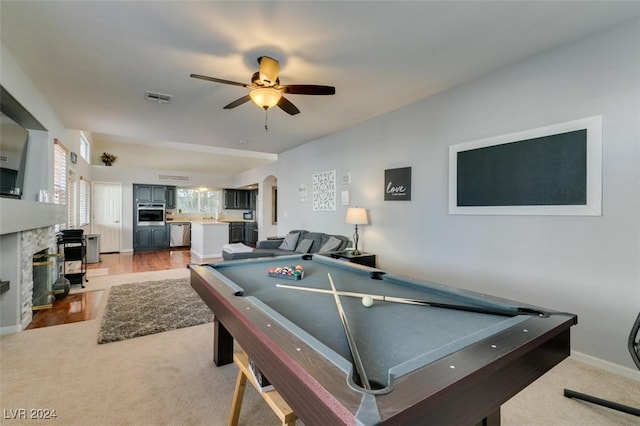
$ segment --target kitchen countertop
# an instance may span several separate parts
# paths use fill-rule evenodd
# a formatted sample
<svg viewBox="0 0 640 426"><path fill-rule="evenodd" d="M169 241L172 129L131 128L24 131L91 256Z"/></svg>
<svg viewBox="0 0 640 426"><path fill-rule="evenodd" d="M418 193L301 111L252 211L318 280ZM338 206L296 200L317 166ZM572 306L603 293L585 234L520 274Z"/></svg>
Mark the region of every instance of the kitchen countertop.
<svg viewBox="0 0 640 426"><path fill-rule="evenodd" d="M228 225L228 222L212 220L193 220L189 222L193 224L212 225Z"/></svg>
<svg viewBox="0 0 640 426"><path fill-rule="evenodd" d="M224 224L240 222L245 223L255 223L255 220L231 219L222 219L218 220L210 219L193 219L179 220L173 219L175 220L168 220L167 223L191 223L214 224Z"/></svg>

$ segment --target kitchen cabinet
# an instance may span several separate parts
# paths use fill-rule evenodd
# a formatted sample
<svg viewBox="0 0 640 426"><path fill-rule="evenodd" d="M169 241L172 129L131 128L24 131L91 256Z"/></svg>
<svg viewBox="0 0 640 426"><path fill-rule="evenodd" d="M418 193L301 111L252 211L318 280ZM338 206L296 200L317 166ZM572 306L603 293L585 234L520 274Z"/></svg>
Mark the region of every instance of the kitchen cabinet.
<svg viewBox="0 0 640 426"><path fill-rule="evenodd" d="M146 227L138 227L135 229L134 240L134 250L152 250L165 248L169 246L169 236L167 230L167 226L148 226Z"/></svg>
<svg viewBox="0 0 640 426"><path fill-rule="evenodd" d="M229 225L229 243L242 243L245 238L245 222L231 222Z"/></svg>
<svg viewBox="0 0 640 426"><path fill-rule="evenodd" d="M249 196L249 209L254 211L257 210L257 195L258 191L256 190L251 190Z"/></svg>
<svg viewBox="0 0 640 426"><path fill-rule="evenodd" d="M248 222L245 221L241 222L229 222L229 243L242 243L246 245L255 246L257 239L257 228L255 222Z"/></svg>
<svg viewBox="0 0 640 426"><path fill-rule="evenodd" d="M169 209L175 209L176 207L176 187L174 186L167 186L166 189L166 208Z"/></svg>
<svg viewBox="0 0 640 426"><path fill-rule="evenodd" d="M245 227L244 232L244 244L251 246L255 246L257 239L257 228L255 222L245 222L244 227Z"/></svg>
<svg viewBox="0 0 640 426"><path fill-rule="evenodd" d="M167 187L163 185L134 184L134 195L135 203L167 203Z"/></svg>
<svg viewBox="0 0 640 426"><path fill-rule="evenodd" d="M250 210L250 192L252 191L247 190L225 189L224 192L224 209L233 210Z"/></svg>

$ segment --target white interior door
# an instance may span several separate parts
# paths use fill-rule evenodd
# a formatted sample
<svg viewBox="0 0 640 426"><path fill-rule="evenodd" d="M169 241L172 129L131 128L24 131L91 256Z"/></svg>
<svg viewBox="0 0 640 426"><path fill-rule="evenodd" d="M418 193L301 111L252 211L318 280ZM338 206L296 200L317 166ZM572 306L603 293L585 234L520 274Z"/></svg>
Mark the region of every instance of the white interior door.
<svg viewBox="0 0 640 426"><path fill-rule="evenodd" d="M93 218L92 219L92 233L100 235L100 250L102 253L119 252L121 248L122 214L122 188L120 183L100 182L93 182L92 201Z"/></svg>

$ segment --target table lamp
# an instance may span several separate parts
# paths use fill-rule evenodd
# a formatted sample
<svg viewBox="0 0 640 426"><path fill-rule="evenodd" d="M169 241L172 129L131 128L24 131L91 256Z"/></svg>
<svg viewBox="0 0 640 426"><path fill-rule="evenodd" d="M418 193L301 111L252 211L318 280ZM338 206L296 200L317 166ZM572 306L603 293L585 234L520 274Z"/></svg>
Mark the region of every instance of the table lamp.
<svg viewBox="0 0 640 426"><path fill-rule="evenodd" d="M353 251L353 255L358 255L362 253L358 249L358 242L359 238L358 231L358 225L363 225L368 224L368 220L367 213L365 208L353 207L349 207L347 210L345 222L348 224L352 224L355 225L355 232L353 237L355 248Z"/></svg>

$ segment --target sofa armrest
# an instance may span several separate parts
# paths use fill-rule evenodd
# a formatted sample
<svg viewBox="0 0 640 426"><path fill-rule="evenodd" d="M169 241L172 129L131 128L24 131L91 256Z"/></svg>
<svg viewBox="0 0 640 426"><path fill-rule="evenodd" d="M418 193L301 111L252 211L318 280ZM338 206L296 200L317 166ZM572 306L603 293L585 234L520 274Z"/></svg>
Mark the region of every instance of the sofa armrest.
<svg viewBox="0 0 640 426"><path fill-rule="evenodd" d="M283 240L284 239L271 239L267 240L262 240L257 242L256 244L256 248L261 249L277 249L282 244Z"/></svg>

